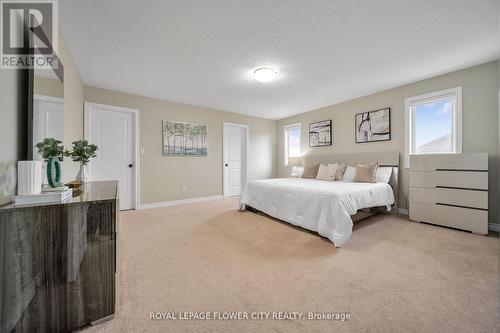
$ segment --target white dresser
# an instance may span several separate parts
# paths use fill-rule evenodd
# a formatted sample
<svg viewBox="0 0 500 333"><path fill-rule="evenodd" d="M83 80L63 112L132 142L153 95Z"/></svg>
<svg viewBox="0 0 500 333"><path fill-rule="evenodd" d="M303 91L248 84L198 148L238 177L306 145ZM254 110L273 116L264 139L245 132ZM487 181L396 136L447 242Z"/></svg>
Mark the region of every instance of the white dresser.
<svg viewBox="0 0 500 333"><path fill-rule="evenodd" d="M414 155L410 156L410 168L409 215L411 220L446 226L470 231L477 234L486 235L488 231L488 153L466 153L464 154L446 154Z"/></svg>

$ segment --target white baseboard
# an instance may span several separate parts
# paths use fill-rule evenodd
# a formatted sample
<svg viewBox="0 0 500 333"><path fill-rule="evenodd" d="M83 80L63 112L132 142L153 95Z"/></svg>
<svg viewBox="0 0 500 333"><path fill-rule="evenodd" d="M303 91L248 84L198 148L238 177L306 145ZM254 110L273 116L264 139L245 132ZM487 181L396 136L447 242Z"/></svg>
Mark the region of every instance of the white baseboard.
<svg viewBox="0 0 500 333"><path fill-rule="evenodd" d="M409 213L408 209L403 208L399 208L398 210L399 214L404 215L409 215Z"/></svg>
<svg viewBox="0 0 500 333"><path fill-rule="evenodd" d="M499 232L500 232L500 224L496 223L489 223L488 228L488 230Z"/></svg>
<svg viewBox="0 0 500 333"><path fill-rule="evenodd" d="M199 197L193 198L176 200L159 202L140 204L139 209L150 209L154 208L167 207L181 205L190 204L200 202L216 200L220 200L223 199L223 195L216 195L214 196Z"/></svg>

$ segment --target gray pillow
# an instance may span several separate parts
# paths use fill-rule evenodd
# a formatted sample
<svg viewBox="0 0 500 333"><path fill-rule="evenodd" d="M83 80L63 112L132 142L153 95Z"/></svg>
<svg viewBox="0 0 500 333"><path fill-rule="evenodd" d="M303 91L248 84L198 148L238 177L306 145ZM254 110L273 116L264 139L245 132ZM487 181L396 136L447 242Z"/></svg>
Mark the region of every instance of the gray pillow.
<svg viewBox="0 0 500 333"><path fill-rule="evenodd" d="M318 173L319 167L319 165L314 165L310 166L305 166L303 172L301 176L303 178L312 179L316 179Z"/></svg>
<svg viewBox="0 0 500 333"><path fill-rule="evenodd" d="M377 162L366 165L359 165L359 164L355 166L355 170L356 170L354 175L353 182L375 183L376 181L376 176L378 167L378 163Z"/></svg>

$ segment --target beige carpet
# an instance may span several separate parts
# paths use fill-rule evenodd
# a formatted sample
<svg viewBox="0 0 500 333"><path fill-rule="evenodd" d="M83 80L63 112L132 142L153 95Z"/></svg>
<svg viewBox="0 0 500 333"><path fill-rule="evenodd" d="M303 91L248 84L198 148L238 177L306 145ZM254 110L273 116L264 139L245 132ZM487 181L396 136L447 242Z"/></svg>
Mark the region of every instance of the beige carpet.
<svg viewBox="0 0 500 333"><path fill-rule="evenodd" d="M386 215L376 216L357 223L351 240L339 249L323 238L254 213L236 211L236 201L231 199L190 205L121 213L120 225L119 309L115 320L85 330L100 332L361 332L498 332L500 316L499 297L499 241L497 235L479 236L470 233L424 224L413 223L403 218ZM347 312L352 315L350 321L314 320L248 320L244 321L198 320L155 321L149 319L150 312L181 312L186 311L231 312Z"/></svg>

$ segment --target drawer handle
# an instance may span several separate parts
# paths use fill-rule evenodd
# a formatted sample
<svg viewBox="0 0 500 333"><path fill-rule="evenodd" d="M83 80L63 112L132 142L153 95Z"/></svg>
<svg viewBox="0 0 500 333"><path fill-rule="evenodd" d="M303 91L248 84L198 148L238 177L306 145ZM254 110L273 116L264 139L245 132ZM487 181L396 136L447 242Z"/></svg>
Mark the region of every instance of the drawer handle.
<svg viewBox="0 0 500 333"><path fill-rule="evenodd" d="M437 168L439 169L435 169L435 171L444 171L461 172L488 172L488 170L484 170L470 169L453 169Z"/></svg>
<svg viewBox="0 0 500 333"><path fill-rule="evenodd" d="M439 202L435 205L445 206L461 208L477 210L486 211L488 211L488 209L479 208L467 206L456 205L452 204L440 203Z"/></svg>
<svg viewBox="0 0 500 333"><path fill-rule="evenodd" d="M488 189L484 189L468 188L457 187L445 186L438 185L434 187L436 188L449 189L461 190L474 191L479 191L488 192Z"/></svg>

